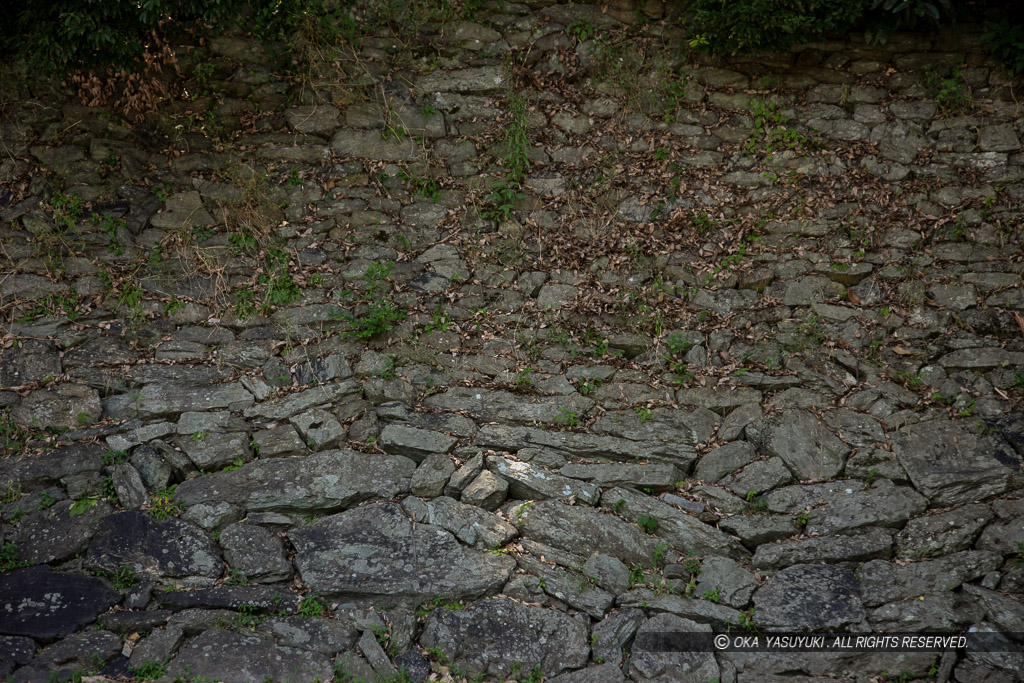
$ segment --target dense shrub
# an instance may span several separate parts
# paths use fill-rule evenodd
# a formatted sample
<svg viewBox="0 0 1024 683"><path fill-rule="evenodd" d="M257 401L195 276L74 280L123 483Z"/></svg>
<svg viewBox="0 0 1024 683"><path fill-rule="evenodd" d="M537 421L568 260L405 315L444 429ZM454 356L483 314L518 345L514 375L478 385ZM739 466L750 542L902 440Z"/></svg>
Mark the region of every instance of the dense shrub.
<svg viewBox="0 0 1024 683"><path fill-rule="evenodd" d="M1019 23L1013 24L1006 18L999 22L989 22L986 26L986 31L981 38L982 42L987 48L991 56L1005 68L1011 75L1018 76L1024 74L1024 25Z"/></svg>
<svg viewBox="0 0 1024 683"><path fill-rule="evenodd" d="M0 4L4 18L0 23L0 49L22 55L33 70L62 75L79 69L101 71L113 66L114 70L136 71L144 64L143 58L154 42L154 32L160 33L174 20L196 20L212 22L232 14L239 0L54 0L47 2L19 2L6 0Z"/></svg>
<svg viewBox="0 0 1024 683"><path fill-rule="evenodd" d="M792 45L812 41L830 33L848 29L862 16L870 0L694 0L689 4L692 11L692 26L696 35L693 44L711 53L747 53L784 51Z"/></svg>

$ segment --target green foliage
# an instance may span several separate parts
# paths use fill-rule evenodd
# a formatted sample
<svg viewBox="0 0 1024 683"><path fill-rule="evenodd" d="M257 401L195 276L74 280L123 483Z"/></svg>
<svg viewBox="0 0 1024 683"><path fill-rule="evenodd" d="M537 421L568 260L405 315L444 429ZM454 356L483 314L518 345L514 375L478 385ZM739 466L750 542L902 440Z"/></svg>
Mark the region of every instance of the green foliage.
<svg viewBox="0 0 1024 683"><path fill-rule="evenodd" d="M328 608L326 600L321 597L314 595L308 595L302 601L298 610L298 616L305 618L315 618L320 617L326 614Z"/></svg>
<svg viewBox="0 0 1024 683"><path fill-rule="evenodd" d="M948 77L941 77L933 70L929 68L924 69L921 76L924 87L934 99L939 109L945 112L954 112L962 110L968 107L972 101L969 87L966 82L959 67L954 66ZM953 234L954 239L962 239L964 230L963 226L958 226L959 235Z"/></svg>
<svg viewBox="0 0 1024 683"><path fill-rule="evenodd" d="M385 284L394 264L390 262L374 262L369 266L364 274L365 287L363 292L362 301L365 306L360 315L340 309L330 312L333 318L347 322L352 329L341 332L341 337L368 340L391 329L406 318L407 313L394 300L389 290L385 292Z"/></svg>
<svg viewBox="0 0 1024 683"><path fill-rule="evenodd" d="M133 676L140 680L155 680L165 676L167 669L167 665L154 661L150 661L136 667L131 667L130 671Z"/></svg>
<svg viewBox="0 0 1024 683"><path fill-rule="evenodd" d="M28 566L30 562L20 561L17 558L16 547L14 543L10 542L5 542L0 545L0 572L5 572L9 570L21 567Z"/></svg>
<svg viewBox="0 0 1024 683"><path fill-rule="evenodd" d="M503 167L506 174L504 181L494 186L486 199L490 207L484 210L483 215L493 220L501 220L508 219L512 212L514 203L519 196L519 189L529 168L528 150L530 145L527 131L526 104L522 97L514 93L509 95L507 100L511 118L507 125L501 149Z"/></svg>
<svg viewBox="0 0 1024 683"><path fill-rule="evenodd" d="M936 28L943 15L953 18L954 12L952 0L873 0L869 13L868 37L875 42L884 42L889 35L898 30L907 30L929 28Z"/></svg>
<svg viewBox="0 0 1024 683"><path fill-rule="evenodd" d="M730 53L734 54L784 51L795 44L813 41L829 33L849 28L860 18L865 9L866 2L862 0L695 0L689 5L693 12L693 30L696 37L691 42L692 47L714 54Z"/></svg>
<svg viewBox="0 0 1024 683"><path fill-rule="evenodd" d="M142 67L146 49L153 46L152 33L165 30L164 24L169 20L199 20L210 24L232 14L238 3L234 0L142 0L138 2L81 0L60 0L56 2L41 2L20 3L17 11L7 4L4 19L0 24L0 51L18 52L34 70L59 76L81 69L103 71L109 66L116 70L137 71Z"/></svg>
<svg viewBox="0 0 1024 683"><path fill-rule="evenodd" d="M658 524L656 519L648 515L643 515L637 519L637 525L647 533L652 534L657 530Z"/></svg>
<svg viewBox="0 0 1024 683"><path fill-rule="evenodd" d="M984 25L986 30L981 37L981 42L986 47L993 59L999 63L1009 74L1016 76L1024 74L1024 24L1011 22L1005 18L1000 22L989 22Z"/></svg>
<svg viewBox="0 0 1024 683"><path fill-rule="evenodd" d="M165 520L172 516L179 514L182 510L180 504L173 500L174 491L177 485L175 485L153 495L152 507L148 513L151 518L158 520Z"/></svg>
<svg viewBox="0 0 1024 683"><path fill-rule="evenodd" d="M73 518L82 515L95 505L99 501L99 496L91 496L76 501L69 509L69 517Z"/></svg>
<svg viewBox="0 0 1024 683"><path fill-rule="evenodd" d="M578 414L563 407L559 407L559 414L554 419L555 424L562 424L569 427L575 427L580 425L580 422Z"/></svg>

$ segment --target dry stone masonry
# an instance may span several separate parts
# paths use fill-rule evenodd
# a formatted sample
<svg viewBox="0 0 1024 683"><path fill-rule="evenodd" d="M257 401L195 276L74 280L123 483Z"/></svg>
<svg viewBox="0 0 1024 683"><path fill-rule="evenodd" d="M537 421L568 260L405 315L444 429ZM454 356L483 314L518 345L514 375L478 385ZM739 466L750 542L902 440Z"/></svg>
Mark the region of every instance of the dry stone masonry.
<svg viewBox="0 0 1024 683"><path fill-rule="evenodd" d="M978 25L867 44L857 36L761 58L709 59L689 52L678 28L611 7L488 1L471 13L399 27L364 26L361 41L305 75L281 69L267 48L228 33L181 57L192 93L137 123L110 109L82 107L69 91L7 79L0 128L0 321L0 674L11 681L94 680L323 681L527 680L535 682L870 680L1013 681L1024 670L1019 639L1005 652L720 653L665 651L651 645L660 633L887 632L1024 634L1024 239L1024 163L1020 90L978 50Z"/></svg>

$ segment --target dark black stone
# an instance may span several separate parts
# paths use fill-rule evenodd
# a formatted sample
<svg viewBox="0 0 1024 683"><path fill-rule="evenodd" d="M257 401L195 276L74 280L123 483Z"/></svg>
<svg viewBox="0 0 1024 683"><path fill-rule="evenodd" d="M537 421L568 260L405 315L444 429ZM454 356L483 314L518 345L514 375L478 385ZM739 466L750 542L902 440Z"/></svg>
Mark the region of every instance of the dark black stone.
<svg viewBox="0 0 1024 683"><path fill-rule="evenodd" d="M67 635L119 602L122 597L103 580L77 574L53 572L48 565L41 565L15 570L0 576L0 633L10 635L22 635L44 640L48 640Z"/></svg>
<svg viewBox="0 0 1024 683"><path fill-rule="evenodd" d="M411 649L406 651L397 657L394 662L395 666L400 672L404 671L411 680L417 683L421 683L428 680L432 670L428 661L415 649Z"/></svg>
<svg viewBox="0 0 1024 683"><path fill-rule="evenodd" d="M31 638L20 636L0 636L0 676L5 676L15 669L31 660L37 648L36 643Z"/></svg>
<svg viewBox="0 0 1024 683"><path fill-rule="evenodd" d="M89 568L115 571L128 564L139 574L173 577L200 576L219 579L223 569L223 560L219 549L202 529L196 525L173 517L165 520L156 520L143 511L133 510L114 514L104 520L90 543L86 560Z"/></svg>

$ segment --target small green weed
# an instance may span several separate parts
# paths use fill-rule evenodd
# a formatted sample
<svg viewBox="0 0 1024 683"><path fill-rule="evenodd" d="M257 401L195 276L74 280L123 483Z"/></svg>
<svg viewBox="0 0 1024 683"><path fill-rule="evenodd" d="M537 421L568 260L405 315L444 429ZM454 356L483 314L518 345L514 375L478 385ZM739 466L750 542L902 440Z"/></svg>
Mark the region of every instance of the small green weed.
<svg viewBox="0 0 1024 683"><path fill-rule="evenodd" d="M578 414L563 407L559 407L559 414L554 418L553 422L559 424L570 427L575 427L580 425L580 420Z"/></svg>
<svg viewBox="0 0 1024 683"><path fill-rule="evenodd" d="M149 516L157 520L165 520L182 512L181 505L172 499L177 485L173 485L153 495L152 508L148 512Z"/></svg>
<svg viewBox="0 0 1024 683"><path fill-rule="evenodd" d="M643 515L637 519L637 525L648 534L654 534L658 527L658 521L654 518L648 515Z"/></svg>
<svg viewBox="0 0 1024 683"><path fill-rule="evenodd" d="M316 618L323 616L327 613L328 605L324 598L314 595L307 595L302 601L298 610L298 616L309 619Z"/></svg>

